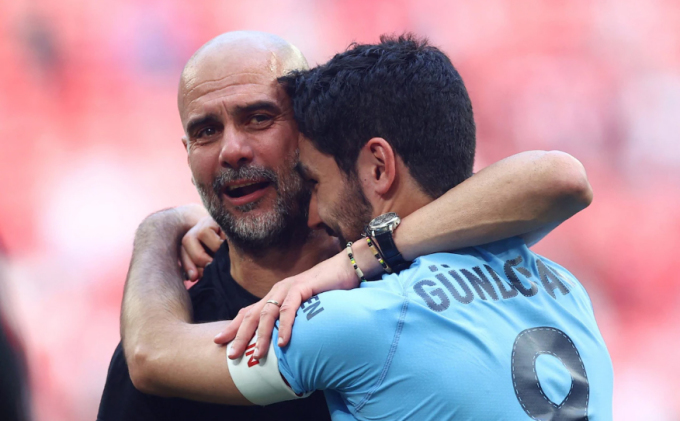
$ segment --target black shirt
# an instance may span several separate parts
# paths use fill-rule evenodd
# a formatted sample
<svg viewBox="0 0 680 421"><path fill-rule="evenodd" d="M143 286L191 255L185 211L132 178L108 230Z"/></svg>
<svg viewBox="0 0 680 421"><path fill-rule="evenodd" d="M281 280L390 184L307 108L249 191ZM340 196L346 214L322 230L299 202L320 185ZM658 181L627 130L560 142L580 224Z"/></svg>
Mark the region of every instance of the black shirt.
<svg viewBox="0 0 680 421"><path fill-rule="evenodd" d="M104 421L157 420L161 421L186 420L218 420L222 421L241 420L330 420L329 412L322 392L316 391L309 398L269 405L265 407L253 406L230 406L199 402L176 398L166 398L140 393L132 384L121 344L119 343L113 355L99 409L97 420ZM189 290L194 312L194 322L199 323L233 319L241 308L257 302L259 298L249 293L234 281L230 273L230 264L226 242L215 254L213 262L205 269L203 278Z"/></svg>

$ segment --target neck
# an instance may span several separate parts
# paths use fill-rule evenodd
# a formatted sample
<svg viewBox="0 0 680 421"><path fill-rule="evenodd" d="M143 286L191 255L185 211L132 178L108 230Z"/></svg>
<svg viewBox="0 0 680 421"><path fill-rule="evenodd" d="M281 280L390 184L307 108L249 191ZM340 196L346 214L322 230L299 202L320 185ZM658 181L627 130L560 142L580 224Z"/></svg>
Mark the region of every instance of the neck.
<svg viewBox="0 0 680 421"><path fill-rule="evenodd" d="M312 267L321 261L330 257L339 251L338 241L321 230L314 230L297 242L281 247L273 248L256 253L240 249L229 241L229 252L231 264L231 274L235 281L250 293L258 297L264 297L270 290L274 284L288 277L296 275Z"/></svg>

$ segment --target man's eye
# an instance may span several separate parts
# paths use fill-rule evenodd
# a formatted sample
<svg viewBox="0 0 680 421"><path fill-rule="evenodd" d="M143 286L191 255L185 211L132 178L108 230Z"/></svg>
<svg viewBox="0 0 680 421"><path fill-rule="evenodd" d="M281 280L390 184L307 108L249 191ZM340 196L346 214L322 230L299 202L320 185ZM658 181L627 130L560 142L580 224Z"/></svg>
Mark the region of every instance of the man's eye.
<svg viewBox="0 0 680 421"><path fill-rule="evenodd" d="M272 118L268 115L262 114L256 114L258 115L253 115L250 120L250 123L256 125L261 125L270 121L271 119Z"/></svg>
<svg viewBox="0 0 680 421"><path fill-rule="evenodd" d="M202 129L197 132L195 137L200 139L201 138L211 137L217 133L217 130L213 127L207 127Z"/></svg>

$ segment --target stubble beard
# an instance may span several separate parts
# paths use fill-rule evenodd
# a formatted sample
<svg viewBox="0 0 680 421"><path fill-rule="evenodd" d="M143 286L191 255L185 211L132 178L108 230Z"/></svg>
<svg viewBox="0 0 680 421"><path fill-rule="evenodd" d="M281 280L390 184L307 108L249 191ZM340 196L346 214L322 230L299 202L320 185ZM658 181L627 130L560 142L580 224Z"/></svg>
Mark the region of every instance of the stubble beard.
<svg viewBox="0 0 680 421"><path fill-rule="evenodd" d="M338 237L343 247L349 241L355 241L359 239L364 231L365 226L369 223L372 218L373 208L363 192L357 176L350 173L340 198L339 207L330 211L333 218L333 226L331 228ZM341 223L345 228L341 229Z"/></svg>
<svg viewBox="0 0 680 421"><path fill-rule="evenodd" d="M236 169L224 169L215 179L210 187L196 183L197 189L205 207L233 245L247 252L260 254L272 249L286 247L297 241L303 241L309 233L307 218L310 193L305 187L303 180L293 169L297 156L283 165L278 173L268 168L253 166L247 166ZM222 204L222 195L228 182L241 179L267 179L276 190L276 200L274 205L269 211L252 212L259 208L262 199L237 207L238 215L232 213Z"/></svg>

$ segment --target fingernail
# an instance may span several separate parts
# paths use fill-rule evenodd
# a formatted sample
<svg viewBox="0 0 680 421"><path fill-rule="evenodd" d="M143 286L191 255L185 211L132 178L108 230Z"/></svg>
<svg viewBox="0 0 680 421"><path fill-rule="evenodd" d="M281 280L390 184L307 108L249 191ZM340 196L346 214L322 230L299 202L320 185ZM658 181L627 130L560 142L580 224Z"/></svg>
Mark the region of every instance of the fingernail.
<svg viewBox="0 0 680 421"><path fill-rule="evenodd" d="M235 352L233 348L230 348L228 353L228 357L232 358L235 357Z"/></svg>
<svg viewBox="0 0 680 421"><path fill-rule="evenodd" d="M189 278L193 278L194 277L194 273L196 273L192 270L189 270L187 273L187 276L188 274Z"/></svg>
<svg viewBox="0 0 680 421"><path fill-rule="evenodd" d="M279 337L277 343L278 346L281 347L283 343L283 338L281 337Z"/></svg>
<svg viewBox="0 0 680 421"><path fill-rule="evenodd" d="M221 332L217 334L214 338L214 339L218 339L222 337L222 333Z"/></svg>
<svg viewBox="0 0 680 421"><path fill-rule="evenodd" d="M255 359L259 359L260 355L259 348L256 347L254 351L254 357Z"/></svg>

